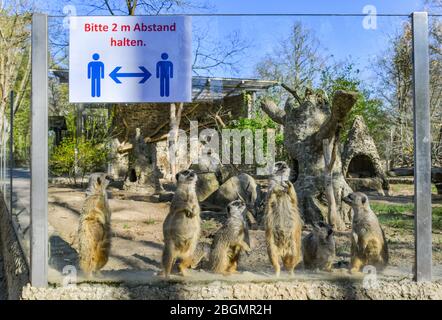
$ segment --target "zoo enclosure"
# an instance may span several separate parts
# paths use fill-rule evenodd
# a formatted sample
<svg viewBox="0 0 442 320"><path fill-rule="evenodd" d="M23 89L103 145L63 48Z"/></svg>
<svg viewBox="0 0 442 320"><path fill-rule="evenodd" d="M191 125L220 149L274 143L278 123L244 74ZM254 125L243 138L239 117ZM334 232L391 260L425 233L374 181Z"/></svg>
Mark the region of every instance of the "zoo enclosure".
<svg viewBox="0 0 442 320"><path fill-rule="evenodd" d="M48 260L48 228L47 224L48 214L48 135L48 98L47 94L48 88L48 16L35 13L32 24L32 120L31 171L31 226L30 261L31 281L34 286L47 286ZM431 179L430 128L429 96L428 17L427 13L413 13L411 17L413 25L414 98L415 148L415 224L416 258L415 279L418 281L431 280ZM280 16L307 16L300 14L285 14ZM3 156L1 162L5 162L7 157ZM306 15L310 16L330 16L328 15ZM6 164L2 168L2 172L5 172ZM265 16L277 16L279 15L261 15ZM2 150L6 149L2 144Z"/></svg>

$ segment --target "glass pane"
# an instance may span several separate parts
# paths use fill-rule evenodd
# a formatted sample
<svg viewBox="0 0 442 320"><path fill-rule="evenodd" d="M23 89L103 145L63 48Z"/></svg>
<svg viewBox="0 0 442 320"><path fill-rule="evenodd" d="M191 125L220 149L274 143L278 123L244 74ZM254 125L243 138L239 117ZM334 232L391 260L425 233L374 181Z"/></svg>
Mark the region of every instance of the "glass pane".
<svg viewBox="0 0 442 320"><path fill-rule="evenodd" d="M8 96L1 96L1 113L3 117L0 126L1 137L0 142L1 175L2 189L7 209L12 216L12 220L20 244L29 262L30 212L30 117L30 79L31 75L30 52L30 28L31 16L16 15L9 7L5 6L1 11L1 18L2 30L8 30L9 41L15 45L2 45L0 50L3 69L4 82L2 82L2 92ZM11 123L11 107L13 111L13 119Z"/></svg>
<svg viewBox="0 0 442 320"><path fill-rule="evenodd" d="M176 141L177 149L171 148L167 139L171 124L170 112L178 113L181 106L157 103L135 104L69 104L68 99L68 34L61 18L50 18L51 59L50 84L50 175L49 200L50 281L61 283L63 269L71 265L78 268L80 279L85 279L79 267L80 242L85 238L78 233L80 216L85 214L88 182L94 172L105 172L114 178L107 189L111 213L111 247L108 260L97 279L123 280L156 278L162 269L163 227L176 186L175 173L190 168L198 174L197 194L201 210L201 230L197 251L202 259L188 275L189 279L225 279L224 275L210 272L209 251L221 227L228 224L226 208L231 201L242 197L251 213L243 218L248 228L250 251L247 256L243 251L237 267L239 274L230 277L235 281L273 278L275 270L269 260L265 232L265 202L273 191L266 164L273 170L273 159L258 162L257 155L275 148L275 161L285 161L291 170L290 179L297 194L299 214L304 223L299 232L307 243L325 234L327 243L333 243L328 236L329 226L313 226L322 220L334 226L335 255L330 260L308 264L305 248L294 259L296 277L326 278L337 275L353 276L348 269L369 273L373 271L363 267L376 262L351 262L352 224L354 215L345 201L355 208L365 207L367 198L375 222L370 227L379 246L377 253L379 276L392 278L411 277L414 254L413 221L413 138L411 38L409 17L380 17L369 21L363 17L283 16L196 16L192 18L193 75L192 82L192 103L184 104L179 128L183 130ZM246 142L237 149L231 141L226 143L232 154L228 164L221 166L221 144L197 164L190 162L192 125L198 129L200 143L196 144L197 153L210 147L207 135L220 142L226 129L238 129ZM324 153L329 152L334 160L330 175L324 164ZM382 261L386 260L384 242L388 243L389 259L385 270L381 271ZM328 214L328 204L333 203L332 194L336 205L336 214ZM366 194L344 199L353 191L360 191ZM327 271L314 272L316 263ZM282 265L282 279L290 277ZM259 142L260 129L263 134L264 148ZM378 220L386 238L378 231ZM179 277L175 266L171 277ZM169 150L173 150L176 160L171 159ZM283 188L289 188L284 183L276 181Z"/></svg>
<svg viewBox="0 0 442 320"><path fill-rule="evenodd" d="M430 42L430 101L431 123L432 147L432 181L433 223L433 265L433 277L439 280L442 276L442 210L441 206L442 198L441 196L442 192L442 105L440 96L442 88L442 17L431 17L429 22L430 28L429 32Z"/></svg>

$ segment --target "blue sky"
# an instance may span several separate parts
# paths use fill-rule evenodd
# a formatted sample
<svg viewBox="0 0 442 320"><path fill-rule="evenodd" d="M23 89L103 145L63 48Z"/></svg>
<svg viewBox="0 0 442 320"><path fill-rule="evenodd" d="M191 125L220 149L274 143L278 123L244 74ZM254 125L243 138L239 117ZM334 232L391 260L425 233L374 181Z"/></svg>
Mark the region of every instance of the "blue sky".
<svg viewBox="0 0 442 320"><path fill-rule="evenodd" d="M362 13L362 8L366 5L374 5L377 9L378 13L403 13L407 14L413 11L422 9L424 1L420 0L275 0L271 1L261 0L223 0L219 1L212 1L211 3L215 4L218 12L253 13L293 13L297 12L310 13Z"/></svg>
<svg viewBox="0 0 442 320"><path fill-rule="evenodd" d="M361 71L362 77L367 80L371 80L373 76L373 62L388 47L391 36L397 32L408 19L407 17L377 17L377 30L370 30L364 29L362 23L363 17L248 17L193 17L194 28L203 27L209 29L208 41L222 41L233 32L238 32L240 36L251 44L250 48L240 57L237 74L227 70L218 70L214 72L216 76L247 77L255 77L255 65L267 54L271 53L276 44L288 36L294 21L300 21L307 27L313 31L320 42L326 56L333 55L334 61L353 61ZM208 1L214 8L203 13L361 13L365 5L374 5L378 14L408 14L425 8L424 0L308 0L229 0L215 1ZM52 0L48 2L51 13L61 13L62 2ZM84 8L79 5L78 14L85 14ZM76 0L77 4L90 3L90 1Z"/></svg>
<svg viewBox="0 0 442 320"><path fill-rule="evenodd" d="M215 38L221 39L234 30L239 30L243 37L251 41L252 47L241 62L241 76L248 77L254 76L255 65L265 54L271 52L276 43L287 37L294 21L300 21L314 32L321 44L326 55L333 55L336 61L353 61L361 71L364 78L369 79L372 75L373 60L388 47L390 37L401 28L402 24L409 19L405 17L377 17L377 30L367 30L363 28L362 17L236 17L218 17L216 18L207 18L211 30L210 34ZM251 0L224 0L215 2L217 13L362 13L363 8L368 4L375 6L378 13L392 14L407 14L424 8L424 1L414 0L410 1L404 0L377 0L373 1L347 0L292 1L288 0L261 1ZM194 18L195 25L203 18Z"/></svg>

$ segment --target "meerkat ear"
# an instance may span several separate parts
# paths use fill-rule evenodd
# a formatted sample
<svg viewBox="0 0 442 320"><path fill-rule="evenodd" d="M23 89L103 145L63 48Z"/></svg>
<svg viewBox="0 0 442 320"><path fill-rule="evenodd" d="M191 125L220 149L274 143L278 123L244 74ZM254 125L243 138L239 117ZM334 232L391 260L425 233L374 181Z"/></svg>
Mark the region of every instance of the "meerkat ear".
<svg viewBox="0 0 442 320"><path fill-rule="evenodd" d="M361 200L363 205L364 204L366 203L368 199L367 200L367 196L364 195Z"/></svg>
<svg viewBox="0 0 442 320"><path fill-rule="evenodd" d="M102 183L101 178L99 177L97 177L97 182L100 186Z"/></svg>
<svg viewBox="0 0 442 320"><path fill-rule="evenodd" d="M330 236L332 235L334 231L333 232L333 227L329 226L331 227L328 228L327 235Z"/></svg>

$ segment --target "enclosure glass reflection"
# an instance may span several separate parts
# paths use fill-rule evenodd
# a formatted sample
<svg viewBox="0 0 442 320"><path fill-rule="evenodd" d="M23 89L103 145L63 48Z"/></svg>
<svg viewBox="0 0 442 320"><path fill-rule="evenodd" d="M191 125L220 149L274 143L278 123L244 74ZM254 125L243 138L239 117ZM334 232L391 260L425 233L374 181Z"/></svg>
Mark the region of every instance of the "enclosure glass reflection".
<svg viewBox="0 0 442 320"><path fill-rule="evenodd" d="M171 206L177 179L193 179L189 172L175 175L190 168L198 175L196 194L201 211L200 234L197 247L190 263L191 269L186 276L193 280L222 278L235 269L240 272L229 276L233 280L275 279L275 267L269 259L266 214L274 185L269 177L265 161L257 163L259 141L256 134L261 132L264 155L273 147L276 161L285 161L290 169L290 184L281 184L285 193L296 192L299 216L303 220L297 224L296 254L281 263L281 278L289 279L284 267L294 266L294 277L319 277L354 276L348 271L359 266L352 254L354 212L350 208L360 206L372 211L380 241L378 275L394 279L411 276L414 257L413 216L413 119L411 42L410 19L406 17L377 17L376 26L364 25L361 17L283 17L279 16L207 17L192 17L193 53L192 104L69 104L67 83L68 35L61 18L49 18L51 69L49 74L50 102L49 204L50 282L62 283L63 272L74 267L81 282L89 274L82 272L79 253L86 236L82 232L80 218L88 209L87 202L98 180L92 173L104 172L99 184L108 183L106 194L111 214L108 236L111 242L107 262L100 268L101 274L91 273L94 280L148 280L162 277L164 242L163 225ZM238 209L228 204L237 199L244 202L249 213L243 217L248 234L237 264L228 272L216 272L210 257L214 251L217 231L231 221L226 218ZM197 132L200 141L196 143L197 152L219 138L219 158L210 153L209 163L192 164L189 154L192 144L192 132ZM226 144L232 155L230 163L221 165L223 133L235 129L242 133L242 146L236 149L241 161L235 161L235 146L230 141ZM315 263L308 255L317 238L324 238L327 261ZM434 261L439 267L440 238L434 233ZM440 167L440 149L435 147L434 166ZM433 69L433 83L440 83L441 72ZM353 191L363 192L365 196L347 197ZM172 277L178 277L179 266L172 269ZM440 118L440 101L433 106ZM251 161L247 161L249 146L253 147ZM358 271L369 273L362 262ZM441 56L434 54L434 58L440 66ZM435 217L439 198L435 195ZM328 222L332 227L320 225L319 221ZM377 220L383 230L379 236ZM437 218L432 227L438 231Z"/></svg>
<svg viewBox="0 0 442 320"><path fill-rule="evenodd" d="M432 146L431 150L432 156L432 172L431 176L432 180L432 226L433 230L432 234L433 240L433 277L437 279L441 277L442 273L442 239L441 235L442 221L442 209L440 205L442 190L442 173L441 169L442 151L442 103L440 93L442 89L442 62L441 64L442 50L441 42L442 36L442 17L429 17L429 31L430 45L429 49L430 57L430 101L431 123Z"/></svg>
<svg viewBox="0 0 442 320"><path fill-rule="evenodd" d="M17 46L2 45L1 49L2 53L2 78L7 79L14 79L14 81L5 81L2 87L0 110L1 117L0 132L0 191L7 211L12 219L12 224L16 232L18 241L26 256L29 257L30 245L29 241L30 237L30 158L30 117L31 119L29 80L31 75L30 42L30 27L31 16L21 16L13 18L6 18L2 16L2 30L10 30L10 37L17 40Z"/></svg>

